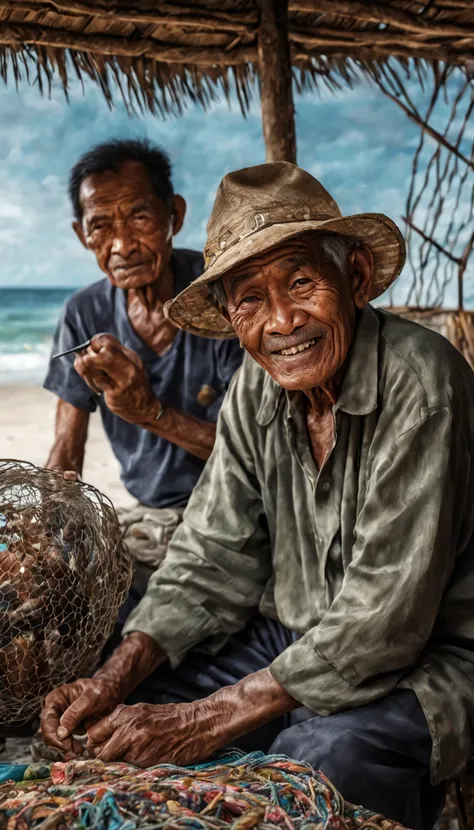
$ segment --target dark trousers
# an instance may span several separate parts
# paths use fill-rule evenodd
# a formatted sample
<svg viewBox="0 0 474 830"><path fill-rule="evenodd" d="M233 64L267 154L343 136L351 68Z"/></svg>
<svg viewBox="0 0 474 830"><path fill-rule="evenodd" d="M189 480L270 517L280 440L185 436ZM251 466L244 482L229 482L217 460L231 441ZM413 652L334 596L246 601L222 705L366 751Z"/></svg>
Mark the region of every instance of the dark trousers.
<svg viewBox="0 0 474 830"><path fill-rule="evenodd" d="M430 788L429 777L431 739L424 715L414 693L408 690L398 690L372 704L324 717L316 716L304 706L277 719L236 741L235 745L247 752L259 750L273 754L282 754L310 764L328 777L347 801L359 804L415 830L432 826L442 803L443 790ZM298 637L278 623L258 616L242 632L230 638L221 651L214 657L192 650L176 670L162 666L138 688L127 703L146 702L156 704L193 701L209 695L224 686L232 685L247 675L265 667Z"/></svg>

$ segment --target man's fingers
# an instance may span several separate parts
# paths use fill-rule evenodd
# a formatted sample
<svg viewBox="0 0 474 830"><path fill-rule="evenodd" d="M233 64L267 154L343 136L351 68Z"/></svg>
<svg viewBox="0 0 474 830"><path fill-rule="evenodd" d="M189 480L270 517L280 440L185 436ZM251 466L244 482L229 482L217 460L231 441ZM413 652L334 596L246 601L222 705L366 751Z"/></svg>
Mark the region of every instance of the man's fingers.
<svg viewBox="0 0 474 830"><path fill-rule="evenodd" d="M69 739L62 741L58 735L58 731L60 723L60 719L65 706L67 706L66 700L62 706L60 702L54 702L46 703L41 718L41 732L46 743L56 748L67 752L72 751L72 741Z"/></svg>
<svg viewBox="0 0 474 830"><path fill-rule="evenodd" d="M86 693L79 696L77 700L72 703L61 716L59 722L59 728L66 731L60 733L58 728L58 737L63 740L67 735L70 736L83 722L87 718L94 714L99 707L99 703L95 698L91 698L89 694Z"/></svg>
<svg viewBox="0 0 474 830"><path fill-rule="evenodd" d="M94 384L100 388L104 388L115 382L113 378L122 377L125 368L118 356L105 355L105 353L100 353L96 354L88 354L76 359L75 364L76 371L89 385Z"/></svg>
<svg viewBox="0 0 474 830"><path fill-rule="evenodd" d="M90 343L88 349L98 353L102 349L122 348L120 341L114 336L110 334L106 333L100 333L93 336Z"/></svg>
<svg viewBox="0 0 474 830"><path fill-rule="evenodd" d="M78 472L71 470L66 470L64 471L63 472L63 477L65 480L76 481L80 481L80 476Z"/></svg>
<svg viewBox="0 0 474 830"><path fill-rule="evenodd" d="M81 359L85 371L92 375L92 377L98 379L102 376L104 384L108 380L113 383L117 383L127 381L133 378L136 374L137 365L129 359L127 355L123 353L123 349L112 352L108 351L101 351L97 353L91 353L84 355ZM98 385L103 385L100 381Z"/></svg>
<svg viewBox="0 0 474 830"><path fill-rule="evenodd" d="M106 742L99 746L92 745L90 749L88 744L87 746L88 752L95 758L104 762L118 761L122 759L129 749L130 740L123 735L121 730L120 732L116 733Z"/></svg>
<svg viewBox="0 0 474 830"><path fill-rule="evenodd" d="M143 362L139 355L131 349L123 345L121 342L111 335L105 334L99 334L92 338L90 346L85 354L90 354L95 353L97 356L102 357L106 360L109 358L114 361L123 357L132 363L138 368L142 368Z"/></svg>
<svg viewBox="0 0 474 830"><path fill-rule="evenodd" d="M94 745L98 746L102 744L110 738L117 728L117 719L124 707L123 704L121 704L115 708L113 712L88 729L88 747Z"/></svg>
<svg viewBox="0 0 474 830"><path fill-rule="evenodd" d="M82 360L85 366L89 368L93 371L105 371L105 372L116 369L118 362L123 362L124 357L121 351L102 350L99 352L88 352L82 356Z"/></svg>
<svg viewBox="0 0 474 830"><path fill-rule="evenodd" d="M130 749L131 739L130 729L127 727L127 723L122 723L121 713L126 707L121 703L111 714L101 720L88 730L88 740L86 748L90 755L104 762L118 760Z"/></svg>
<svg viewBox="0 0 474 830"><path fill-rule="evenodd" d="M116 338L110 334L103 333L93 336L87 349L80 353L79 357L96 357L108 361L116 361L119 357L124 357L138 367L142 367L142 361L139 355L134 351L125 346Z"/></svg>
<svg viewBox="0 0 474 830"><path fill-rule="evenodd" d="M57 735L57 730L59 721L58 716L50 712L45 712L41 719L41 729L42 735L46 743L54 746L57 748L62 748L62 744Z"/></svg>
<svg viewBox="0 0 474 830"><path fill-rule="evenodd" d="M100 395L105 387L106 384L110 383L110 379L102 370L98 370L85 363L84 358L82 357L77 357L74 364L74 367L80 376L92 390L96 394Z"/></svg>
<svg viewBox="0 0 474 830"><path fill-rule="evenodd" d="M79 473L73 470L65 470L59 465L55 465L49 468L51 470L62 474L63 478L66 480L79 481L81 477Z"/></svg>

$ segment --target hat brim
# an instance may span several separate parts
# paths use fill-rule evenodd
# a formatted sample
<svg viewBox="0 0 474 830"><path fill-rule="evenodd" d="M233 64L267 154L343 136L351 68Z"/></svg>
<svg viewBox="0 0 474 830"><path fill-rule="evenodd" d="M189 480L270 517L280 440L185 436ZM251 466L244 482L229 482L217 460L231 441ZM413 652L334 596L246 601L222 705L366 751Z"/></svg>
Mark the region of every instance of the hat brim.
<svg viewBox="0 0 474 830"><path fill-rule="evenodd" d="M199 336L218 339L228 339L236 337L235 331L217 309L206 285L221 277L237 265L254 257L294 237L311 230L333 232L354 238L371 250L374 263L374 270L370 300L380 296L394 281L402 270L405 260L405 244L400 230L390 218L382 214L367 213L321 221L310 220L276 224L261 229L243 238L221 254L206 271L165 306L165 313L174 325Z"/></svg>

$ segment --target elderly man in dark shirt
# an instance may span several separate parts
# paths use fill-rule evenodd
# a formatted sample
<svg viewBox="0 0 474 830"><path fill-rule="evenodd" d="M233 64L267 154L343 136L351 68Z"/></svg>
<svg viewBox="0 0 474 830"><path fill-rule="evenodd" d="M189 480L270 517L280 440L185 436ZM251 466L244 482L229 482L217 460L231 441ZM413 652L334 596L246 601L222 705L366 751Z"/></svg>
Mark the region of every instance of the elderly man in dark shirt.
<svg viewBox="0 0 474 830"><path fill-rule="evenodd" d="M91 339L91 346L76 359L74 354L51 360L44 386L59 396L55 440L47 465L77 474L82 472L89 416L99 406L106 434L120 465L123 484L142 506L123 515L123 523L134 528L128 539L136 555L153 568L164 555L168 542L213 447L217 414L232 376L240 364L242 353L237 343L207 340L179 330L164 317L163 304L189 285L202 271L202 256L193 250L173 250L173 237L182 227L186 207L183 198L173 192L169 159L161 150L145 141L114 141L94 147L79 160L70 175L70 195L75 217L73 227L81 243L93 253L106 277L78 292L66 304L54 339L53 354L66 351Z"/></svg>
<svg viewBox="0 0 474 830"><path fill-rule="evenodd" d="M74 748L70 737L79 722L94 716L101 720L88 730L88 752L102 760L123 759L143 766L166 761L183 765L203 759L222 746L233 743L287 754L322 769L346 797L417 830L428 823L425 794L438 795L436 785L463 769L471 755L474 720L474 464L474 375L464 359L443 337L368 304L391 284L404 264L404 245L399 231L387 217L373 213L342 218L337 205L316 179L292 165L277 162L228 174L220 186L209 225L205 273L168 306L172 321L195 333L223 338L237 334L248 353L221 410L215 448L171 543L164 565L151 579L146 596L125 624L125 640L96 675L60 689L48 696L42 718L44 734L53 745ZM257 631L250 646L228 647L237 632L250 627ZM206 657L195 650L222 646L222 637L230 639L216 656ZM224 661L233 668L233 682L222 683ZM136 705L122 705L135 688Z"/></svg>

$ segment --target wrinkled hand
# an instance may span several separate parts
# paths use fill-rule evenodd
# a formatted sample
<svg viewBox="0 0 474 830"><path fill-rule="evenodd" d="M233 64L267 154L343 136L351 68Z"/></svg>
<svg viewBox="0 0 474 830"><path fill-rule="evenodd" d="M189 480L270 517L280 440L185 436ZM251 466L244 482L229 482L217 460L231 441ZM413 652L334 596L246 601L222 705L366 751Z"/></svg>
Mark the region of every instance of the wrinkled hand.
<svg viewBox="0 0 474 830"><path fill-rule="evenodd" d="M135 352L125 347L111 334L98 334L92 338L90 346L76 357L74 367L78 373L96 394L104 393L104 399L109 410L130 423L140 423L148 410L157 403L150 386L146 370L142 360Z"/></svg>
<svg viewBox="0 0 474 830"><path fill-rule="evenodd" d="M182 766L197 762L209 757L226 743L224 728L225 716L219 724L219 717L212 713L207 698L193 703L154 705L141 703L133 706L120 705L110 714L88 730L88 741L86 747L90 755L103 761L123 760L141 767L146 767L160 763L170 763Z"/></svg>
<svg viewBox="0 0 474 830"><path fill-rule="evenodd" d="M77 471L71 470L64 470L63 473L63 477L65 480L74 481L78 481L82 480L80 475Z"/></svg>
<svg viewBox="0 0 474 830"><path fill-rule="evenodd" d="M119 686L114 682L103 677L95 679L91 678L80 679L72 683L63 685L49 694L44 702L41 718L41 730L45 743L63 751L67 753L82 754L83 747L71 737L73 733L78 731L78 727L87 727L101 718L113 711L121 699Z"/></svg>
<svg viewBox="0 0 474 830"><path fill-rule="evenodd" d="M64 480L75 481L81 481L81 475L77 471L73 470L66 470L59 466L60 465L56 465L49 468L54 472L62 473Z"/></svg>

